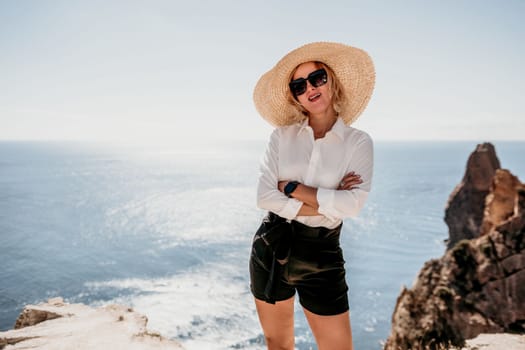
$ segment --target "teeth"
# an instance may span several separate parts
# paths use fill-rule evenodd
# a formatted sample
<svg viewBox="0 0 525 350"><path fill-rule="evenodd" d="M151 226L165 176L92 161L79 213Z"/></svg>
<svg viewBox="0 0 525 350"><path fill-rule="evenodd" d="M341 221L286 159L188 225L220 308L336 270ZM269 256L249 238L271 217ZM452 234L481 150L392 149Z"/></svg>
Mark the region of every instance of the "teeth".
<svg viewBox="0 0 525 350"><path fill-rule="evenodd" d="M309 100L311 101L316 98L320 96L322 94L319 93L317 94L316 94L310 97Z"/></svg>

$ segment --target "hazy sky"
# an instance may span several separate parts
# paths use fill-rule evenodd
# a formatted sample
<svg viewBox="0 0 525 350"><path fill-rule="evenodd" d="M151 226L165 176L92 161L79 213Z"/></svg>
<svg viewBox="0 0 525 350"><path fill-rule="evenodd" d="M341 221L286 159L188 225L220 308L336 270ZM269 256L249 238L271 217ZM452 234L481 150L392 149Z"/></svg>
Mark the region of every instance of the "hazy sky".
<svg viewBox="0 0 525 350"><path fill-rule="evenodd" d="M376 88L368 107L354 126L367 131L377 140L525 140L525 1L446 0L424 1L281 1L222 0L218 1L110 1L43 1L0 0L0 139L77 140L98 140L145 143L174 143L212 139L266 139L272 128L257 114L252 102L252 91L257 79L291 49L312 41L336 41L363 48L373 57L377 73Z"/></svg>

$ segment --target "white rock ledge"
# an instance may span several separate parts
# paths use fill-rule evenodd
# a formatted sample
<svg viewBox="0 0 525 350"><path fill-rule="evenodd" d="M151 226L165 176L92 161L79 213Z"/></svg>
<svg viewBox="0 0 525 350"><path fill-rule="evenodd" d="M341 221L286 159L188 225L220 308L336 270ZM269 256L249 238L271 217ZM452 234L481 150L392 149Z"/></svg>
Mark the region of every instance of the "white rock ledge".
<svg viewBox="0 0 525 350"><path fill-rule="evenodd" d="M500 333L502 334L481 334L474 338L466 341L468 345L461 350L525 350L525 335Z"/></svg>
<svg viewBox="0 0 525 350"><path fill-rule="evenodd" d="M43 304L26 306L16 322L15 329L0 333L0 349L4 350L21 349L44 349L63 350L77 349L81 350L102 349L142 350L157 349L184 349L181 345L156 333L149 332L146 327L148 318L135 312L130 308L119 305L111 305L99 308L94 308L81 304L67 304L60 298L54 298Z"/></svg>

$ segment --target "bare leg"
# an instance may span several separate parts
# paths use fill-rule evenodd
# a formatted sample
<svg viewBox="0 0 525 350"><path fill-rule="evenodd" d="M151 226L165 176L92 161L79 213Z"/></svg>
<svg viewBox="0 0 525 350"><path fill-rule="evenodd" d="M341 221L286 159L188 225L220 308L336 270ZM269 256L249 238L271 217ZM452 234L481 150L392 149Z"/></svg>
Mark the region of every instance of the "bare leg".
<svg viewBox="0 0 525 350"><path fill-rule="evenodd" d="M353 350L352 337L349 311L338 315L330 316L321 316L304 309L304 312L318 345L318 350Z"/></svg>
<svg viewBox="0 0 525 350"><path fill-rule="evenodd" d="M255 303L259 318L265 337L268 350L294 350L294 297L287 300L278 302L274 304L270 304L255 298Z"/></svg>

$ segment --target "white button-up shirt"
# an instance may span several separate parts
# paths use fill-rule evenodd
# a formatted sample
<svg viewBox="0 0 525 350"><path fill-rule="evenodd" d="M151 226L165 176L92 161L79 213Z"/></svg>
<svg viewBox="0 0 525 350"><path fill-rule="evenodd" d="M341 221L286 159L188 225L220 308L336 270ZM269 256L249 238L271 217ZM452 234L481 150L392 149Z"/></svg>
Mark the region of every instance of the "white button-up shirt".
<svg viewBox="0 0 525 350"><path fill-rule="evenodd" d="M308 124L308 120L296 124L275 129L272 134L264 157L261 161L257 197L257 204L260 208L271 211L289 220L293 219L312 227L324 226L330 228L337 227L344 218L356 216L364 205L371 187L371 183L373 172L373 142L368 134L360 130L345 125L340 117L323 138L315 139L312 128ZM289 198L278 190L278 182L284 180L290 181L295 180L306 185L318 188L317 196L319 216L301 216L297 215L303 203L297 199ZM362 183L357 185L351 190L336 190L343 177L352 171L361 176Z"/></svg>

